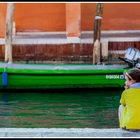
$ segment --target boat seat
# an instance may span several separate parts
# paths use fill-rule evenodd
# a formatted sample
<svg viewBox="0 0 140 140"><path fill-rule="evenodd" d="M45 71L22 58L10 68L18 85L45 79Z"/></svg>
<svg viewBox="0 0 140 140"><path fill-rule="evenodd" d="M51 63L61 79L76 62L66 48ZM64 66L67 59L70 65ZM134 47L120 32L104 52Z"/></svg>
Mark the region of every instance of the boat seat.
<svg viewBox="0 0 140 140"><path fill-rule="evenodd" d="M139 64L140 60L140 51L139 50L135 48L129 47L130 48L126 49L124 58L120 57L118 58L121 60L127 63L128 63L129 67L135 67L138 62Z"/></svg>

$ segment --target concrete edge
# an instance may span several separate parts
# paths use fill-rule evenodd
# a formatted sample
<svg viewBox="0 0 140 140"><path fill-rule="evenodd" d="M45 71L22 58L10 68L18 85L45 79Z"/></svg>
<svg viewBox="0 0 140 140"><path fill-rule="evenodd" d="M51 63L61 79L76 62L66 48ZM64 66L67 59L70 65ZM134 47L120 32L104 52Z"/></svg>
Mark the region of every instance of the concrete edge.
<svg viewBox="0 0 140 140"><path fill-rule="evenodd" d="M0 137L34 137L39 137L37 138L46 137L51 137L55 138L62 137L79 137L77 138L84 137L90 138L94 137L98 138L103 137L107 138L112 137L131 137L140 137L140 131L138 131L136 132L123 130L119 128L103 129L85 128L0 128Z"/></svg>

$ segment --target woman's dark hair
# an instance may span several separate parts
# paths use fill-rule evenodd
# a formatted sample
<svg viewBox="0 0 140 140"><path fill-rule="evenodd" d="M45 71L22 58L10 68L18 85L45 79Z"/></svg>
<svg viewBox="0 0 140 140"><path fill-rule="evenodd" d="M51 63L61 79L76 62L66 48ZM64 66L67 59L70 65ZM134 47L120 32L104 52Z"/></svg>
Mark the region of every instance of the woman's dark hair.
<svg viewBox="0 0 140 140"><path fill-rule="evenodd" d="M136 82L140 82L140 69L136 68L134 68L129 70L128 71L127 73L133 78L131 79L135 80Z"/></svg>

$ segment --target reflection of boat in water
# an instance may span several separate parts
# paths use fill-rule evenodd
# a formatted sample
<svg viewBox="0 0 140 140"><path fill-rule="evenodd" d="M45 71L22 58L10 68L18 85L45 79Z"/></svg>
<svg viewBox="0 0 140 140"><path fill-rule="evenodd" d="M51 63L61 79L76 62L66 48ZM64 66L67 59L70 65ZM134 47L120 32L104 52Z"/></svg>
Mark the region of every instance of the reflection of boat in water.
<svg viewBox="0 0 140 140"><path fill-rule="evenodd" d="M97 65L87 64L89 65L81 64L29 64L9 64L1 63L0 66L0 70L1 74L0 77L2 80L1 85L0 83L0 88L3 88L3 86L8 89L37 89L58 88L84 88L105 87L123 87L124 85L124 78L123 74L124 70L130 69L129 68L129 67L138 66L139 62L138 61L140 55L137 52L136 55L133 51L135 50L129 48L128 50L127 48L126 54L124 58L119 58L121 59L129 64L128 68L126 68L126 65ZM133 59L137 57L131 57L133 52L133 56L137 56L138 59ZM2 75L5 70L6 75Z"/></svg>

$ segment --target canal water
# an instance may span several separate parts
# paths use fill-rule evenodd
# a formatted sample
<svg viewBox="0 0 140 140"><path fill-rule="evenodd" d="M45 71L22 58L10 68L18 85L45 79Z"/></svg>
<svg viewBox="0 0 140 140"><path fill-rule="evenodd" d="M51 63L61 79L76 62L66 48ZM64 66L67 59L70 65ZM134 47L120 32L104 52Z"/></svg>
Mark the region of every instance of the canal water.
<svg viewBox="0 0 140 140"><path fill-rule="evenodd" d="M119 128L118 117L118 110L120 98L122 91L121 89L114 89L106 90L102 89L80 90L69 91L68 89L64 91L45 91L41 92L41 91L28 92L20 91L12 92L8 91L4 92L0 92L0 128L56 128Z"/></svg>

